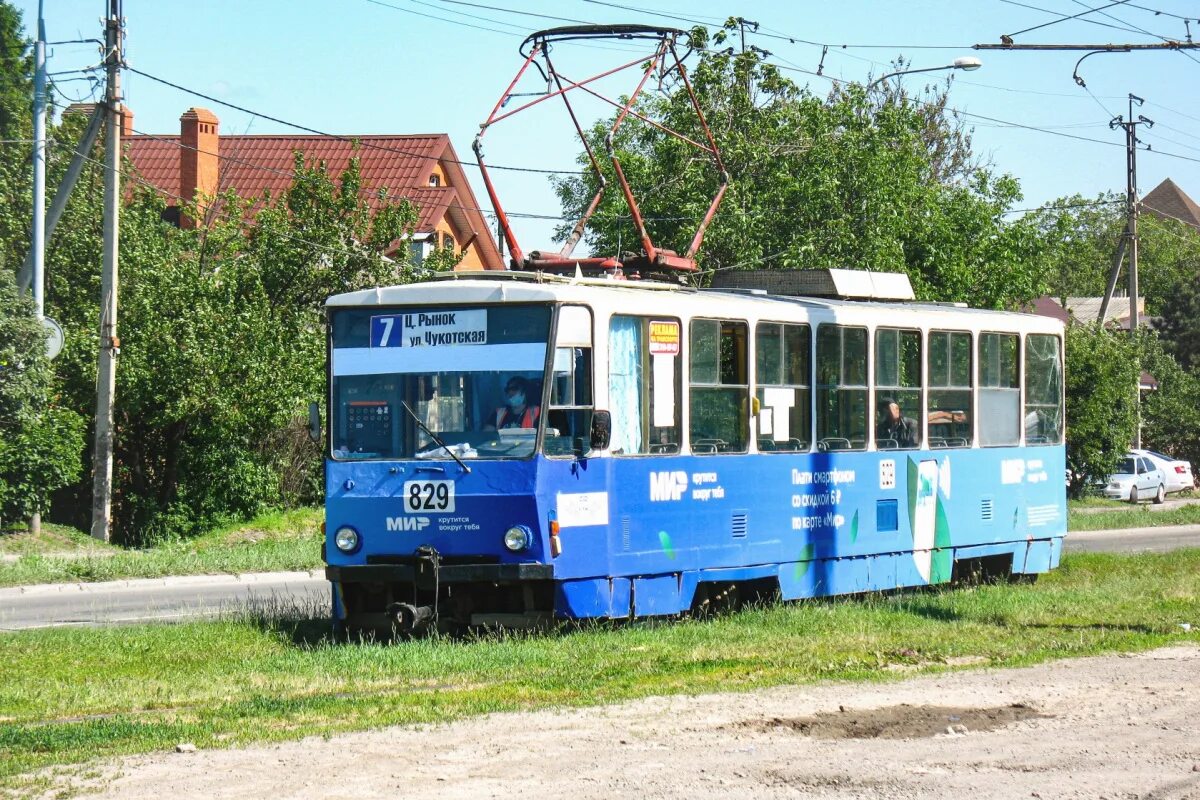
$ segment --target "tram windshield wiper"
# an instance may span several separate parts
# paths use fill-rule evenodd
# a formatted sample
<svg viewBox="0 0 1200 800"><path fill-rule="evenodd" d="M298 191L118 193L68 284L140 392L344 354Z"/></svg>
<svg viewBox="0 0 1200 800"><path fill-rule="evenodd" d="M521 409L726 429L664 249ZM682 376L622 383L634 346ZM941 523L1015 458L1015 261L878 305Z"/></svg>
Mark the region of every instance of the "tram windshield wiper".
<svg viewBox="0 0 1200 800"><path fill-rule="evenodd" d="M459 465L465 473L469 474L471 470L459 457L451 448L447 446L441 438L431 430L425 424L414 411L410 408L406 402L402 400L401 404L406 411L411 417L419 428L425 433Z"/></svg>

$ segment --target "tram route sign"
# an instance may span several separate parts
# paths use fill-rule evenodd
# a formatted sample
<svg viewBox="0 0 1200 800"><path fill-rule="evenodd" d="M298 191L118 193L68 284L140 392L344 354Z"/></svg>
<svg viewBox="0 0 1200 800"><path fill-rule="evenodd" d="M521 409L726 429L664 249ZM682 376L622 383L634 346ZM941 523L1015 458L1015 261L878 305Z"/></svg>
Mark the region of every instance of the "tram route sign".
<svg viewBox="0 0 1200 800"><path fill-rule="evenodd" d="M383 348L471 345L487 344L487 311L483 309L465 310L410 312L401 314L371 316L371 348Z"/></svg>

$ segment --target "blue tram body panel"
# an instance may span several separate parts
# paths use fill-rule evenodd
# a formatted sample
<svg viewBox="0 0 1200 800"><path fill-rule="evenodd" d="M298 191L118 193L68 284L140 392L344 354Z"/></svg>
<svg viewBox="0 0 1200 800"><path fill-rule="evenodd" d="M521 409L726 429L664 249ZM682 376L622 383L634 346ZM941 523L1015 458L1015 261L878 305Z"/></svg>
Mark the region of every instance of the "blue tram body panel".
<svg viewBox="0 0 1200 800"><path fill-rule="evenodd" d="M524 461L472 461L469 474L452 462L327 462L328 525L331 538L339 526L350 525L362 534L362 547L351 555L326 547L331 567L383 563L432 546L446 562L482 560L500 564L551 564L556 615L573 618L672 615L688 609L699 583L777 579L784 597L790 599L939 583L949 580L955 560L991 556L1011 557L1013 573L1040 573L1057 566L1066 529L1066 498L1057 477L1064 473L1065 452L1061 446L829 453L550 459L540 456ZM429 479L453 481L453 511L410 511L405 506L404 485ZM504 532L513 525L525 525L534 533L528 550L512 554L503 545ZM561 554L552 556L549 532L552 519L560 526Z"/></svg>

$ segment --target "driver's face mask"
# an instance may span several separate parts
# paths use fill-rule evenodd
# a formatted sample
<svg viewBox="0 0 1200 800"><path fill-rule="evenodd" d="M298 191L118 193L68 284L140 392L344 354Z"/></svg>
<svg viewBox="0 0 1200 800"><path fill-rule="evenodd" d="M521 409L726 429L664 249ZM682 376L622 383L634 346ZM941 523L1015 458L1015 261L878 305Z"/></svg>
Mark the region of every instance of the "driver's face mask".
<svg viewBox="0 0 1200 800"><path fill-rule="evenodd" d="M525 403L525 394L520 391L516 391L516 392L509 394L507 399L507 403L510 408L515 409L522 407Z"/></svg>

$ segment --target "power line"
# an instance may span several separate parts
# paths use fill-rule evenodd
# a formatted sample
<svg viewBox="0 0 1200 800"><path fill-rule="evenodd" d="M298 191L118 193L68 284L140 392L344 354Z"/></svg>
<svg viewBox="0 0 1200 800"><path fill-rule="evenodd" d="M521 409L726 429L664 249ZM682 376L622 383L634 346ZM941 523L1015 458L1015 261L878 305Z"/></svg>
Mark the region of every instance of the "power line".
<svg viewBox="0 0 1200 800"><path fill-rule="evenodd" d="M567 22L578 24L594 24L592 21L537 13L533 12L475 3L464 0L439 0L443 3L483 9L499 11L531 17Z"/></svg>
<svg viewBox="0 0 1200 800"><path fill-rule="evenodd" d="M1057 24L1074 19L1077 19L1088 14L1097 12L1101 9L1088 8L1087 10L1070 16L1064 15L1060 18L1007 34L1010 38ZM1129 0L1117 0L1103 7L1107 8L1127 2ZM1058 13L1056 12L1046 12L1049 13Z"/></svg>
<svg viewBox="0 0 1200 800"><path fill-rule="evenodd" d="M1104 7L1097 9L1092 8L1080 0L1071 0L1078 5L1088 9L1087 13L1098 13L1103 16L1118 23L1128 25L1135 30L1153 38L1159 39L1163 41L1171 41L1171 37L1165 37L1147 30L1110 14L1103 10L1117 4L1122 4L1128 2L1128 0L1119 0L1119 3L1114 3Z"/></svg>
<svg viewBox="0 0 1200 800"><path fill-rule="evenodd" d="M281 169L250 161L239 157L206 150L185 144L177 138L168 138L146 133L136 129L132 129L135 134L158 142L176 147L182 150L188 150L204 155L212 156L222 161L234 163L294 180L298 177L296 171ZM378 193L379 188L362 187L358 192L360 196L370 199L394 200L405 199L421 207L449 209L452 204L443 202L420 203L403 194L387 194L381 198ZM564 217L524 212L514 212L509 215L525 219L562 220ZM472 206L460 202L456 205L465 210L491 214L490 210ZM405 191L399 187L395 187L395 191ZM408 187L413 190L426 187Z"/></svg>
<svg viewBox="0 0 1200 800"><path fill-rule="evenodd" d="M998 0L1000 2L1019 7L1067 18L1070 17L1059 12L1013 0ZM1141 31L1131 28L1079 17L1078 21L1102 27L1118 30L1131 33L1143 33Z"/></svg>
<svg viewBox="0 0 1200 800"><path fill-rule="evenodd" d="M493 28L489 28L465 22L445 19L445 18L398 6L378 0L365 0L365 2L397 11L443 22L450 24L454 24L478 30L499 35L512 36L519 36L520 34L509 31L499 31ZM509 24L507 23L500 23L492 20L488 20L500 24Z"/></svg>
<svg viewBox="0 0 1200 800"><path fill-rule="evenodd" d="M343 255L355 257L362 257L364 253L314 242L280 231L273 231L278 235L315 249L323 250ZM163 190L143 178L124 169L116 170L123 178L155 191L162 195L182 203L186 203L191 201L177 194ZM215 208L210 208L205 211L229 221L237 221L251 229L259 229L258 225L243 218L237 218L231 213ZM103 161L85 155L82 159L105 169L109 168Z"/></svg>
<svg viewBox="0 0 1200 800"><path fill-rule="evenodd" d="M316 135L347 142L358 142L362 147L414 157L425 158L429 155L372 143L368 140L359 140L353 137L334 134L250 109L195 90L126 65L125 70L178 90L223 106L273 122ZM562 175L582 174L579 170L562 170L496 165L492 169L523 173ZM469 162L458 159L442 159L448 162L466 166L475 166L474 162Z"/></svg>

